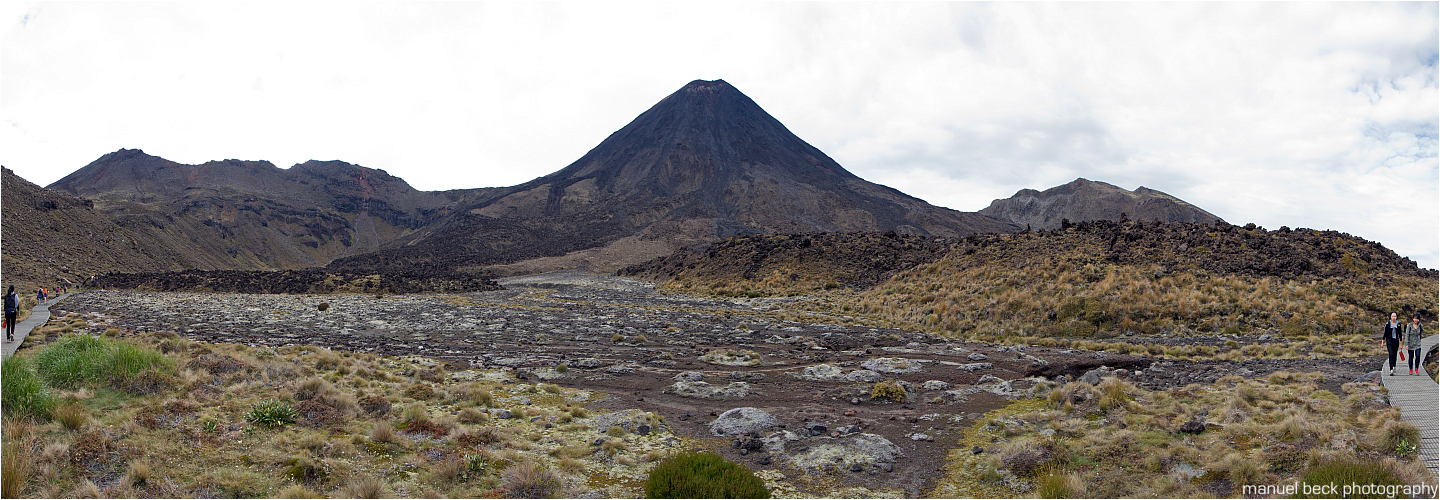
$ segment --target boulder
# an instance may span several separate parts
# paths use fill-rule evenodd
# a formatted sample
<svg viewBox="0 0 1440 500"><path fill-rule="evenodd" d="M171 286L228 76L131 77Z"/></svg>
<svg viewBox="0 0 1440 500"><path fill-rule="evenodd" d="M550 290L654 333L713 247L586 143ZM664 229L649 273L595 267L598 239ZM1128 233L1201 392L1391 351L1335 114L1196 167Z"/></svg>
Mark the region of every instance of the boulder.
<svg viewBox="0 0 1440 500"><path fill-rule="evenodd" d="M988 362L982 362L980 363L973 363L958 365L957 368L969 372L974 372L993 368L993 364Z"/></svg>
<svg viewBox="0 0 1440 500"><path fill-rule="evenodd" d="M790 372L790 375L798 379L814 381L832 381L841 380L844 378L839 368L828 364L820 364L806 367L797 372Z"/></svg>
<svg viewBox="0 0 1440 500"><path fill-rule="evenodd" d="M849 468L858 464L862 469L869 466L879 466L883 464L893 464L903 453L899 447L882 436L868 433L858 433L832 439L826 438L814 438L828 441L823 444L813 445L802 452L794 454L790 457L793 464L798 468L812 472L823 470L825 466Z"/></svg>
<svg viewBox="0 0 1440 500"><path fill-rule="evenodd" d="M710 431L717 436L739 436L750 433L768 432L779 423L777 419L765 411L752 407L739 407L728 410L717 417L715 421L710 424Z"/></svg>
<svg viewBox="0 0 1440 500"><path fill-rule="evenodd" d="M689 381L681 380L665 388L663 392L680 396L701 399L740 399L748 396L754 392L750 385L745 382L733 382L722 387L718 387L703 381Z"/></svg>

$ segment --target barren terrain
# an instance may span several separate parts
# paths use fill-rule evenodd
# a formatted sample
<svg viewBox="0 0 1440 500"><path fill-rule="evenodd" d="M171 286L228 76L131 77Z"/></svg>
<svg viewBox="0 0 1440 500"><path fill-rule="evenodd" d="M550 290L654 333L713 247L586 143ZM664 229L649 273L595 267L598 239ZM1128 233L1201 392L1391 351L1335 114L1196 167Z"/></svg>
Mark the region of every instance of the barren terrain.
<svg viewBox="0 0 1440 500"><path fill-rule="evenodd" d="M966 343L904 330L868 327L856 318L792 312L783 307L790 299L715 300L659 293L650 282L586 274L556 273L503 280L504 290L455 295L414 295L377 298L365 295L268 295L95 291L77 295L56 306L60 316L73 312L103 319L98 327L135 331L173 331L198 341L277 346L310 345L387 355L414 354L447 361L451 370L505 368L525 380L542 381L609 394L596 409L638 408L661 415L675 433L703 439L727 457L758 471L769 469L785 475L800 490L821 494L856 485L910 497L925 496L934 487L939 467L965 427L985 413L1032 392L1031 388L1088 376L1117 375L1142 387L1161 389L1211 383L1225 375L1260 378L1279 370L1324 373L1323 388L1362 378L1380 361L1374 357L1190 362L1042 347ZM775 417L772 425L725 427L718 416L739 407L755 407ZM896 380L905 393L885 397L876 382Z"/></svg>

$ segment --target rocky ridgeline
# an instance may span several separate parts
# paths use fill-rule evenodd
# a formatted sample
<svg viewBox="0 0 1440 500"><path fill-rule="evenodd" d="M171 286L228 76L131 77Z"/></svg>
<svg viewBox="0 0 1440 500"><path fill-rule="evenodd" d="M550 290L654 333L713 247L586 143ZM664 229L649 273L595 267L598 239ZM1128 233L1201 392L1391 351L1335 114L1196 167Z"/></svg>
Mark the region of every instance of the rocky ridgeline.
<svg viewBox="0 0 1440 500"><path fill-rule="evenodd" d="M1059 229L1034 233L1042 243L1026 250L1061 253L1074 248L1098 248L1105 259L1118 264L1161 264L1174 271L1191 270L1223 275L1271 276L1289 279L1359 276L1388 273L1398 275L1440 278L1440 271L1420 268L1413 260L1400 256L1380 243L1332 230L1294 229L1286 227L1270 230L1251 224L1237 226L1220 221L1210 224L1175 222L1098 220L1064 225ZM1021 247L1029 245L1021 238L1007 238L997 235L977 235L966 238L967 243L981 247L998 244Z"/></svg>
<svg viewBox="0 0 1440 500"><path fill-rule="evenodd" d="M373 273L357 272L335 272L318 268L295 270L269 271L238 271L234 270L131 273L111 273L96 277L89 285L94 288L178 292L209 292L265 294L321 294L339 292L402 294L429 292L438 293L464 293L500 289L499 284L486 277L461 273L396 272Z"/></svg>
<svg viewBox="0 0 1440 500"><path fill-rule="evenodd" d="M1223 275L1273 276L1288 279L1339 277L1370 278L1392 275L1440 278L1440 271L1419 268L1416 263L1374 242L1336 231L1282 228L1268 231L1253 224L1237 226L1220 221L1210 224L1175 222L1097 220L1075 224L1065 223L1062 228L1021 234L975 234L956 239L897 235L893 233L833 233L786 235L749 235L732 237L702 250L681 250L671 255L622 269L618 274L662 281L682 277L708 282L757 279L778 271L793 273L783 281L819 284L832 283L858 289L871 287L894 274L951 255L963 260L981 250L988 251L973 264L983 264L996 256L1100 257L1120 265L1160 265L1171 271L1197 271Z"/></svg>
<svg viewBox="0 0 1440 500"><path fill-rule="evenodd" d="M888 233L820 233L785 235L745 235L731 237L702 250L682 249L671 255L620 270L617 275L656 280L664 280L683 275L693 277L737 279L756 279L781 268L797 274L785 277L787 281L816 281L819 285L834 284L858 289L870 287L896 273L937 259L949 252L958 239L904 235Z"/></svg>

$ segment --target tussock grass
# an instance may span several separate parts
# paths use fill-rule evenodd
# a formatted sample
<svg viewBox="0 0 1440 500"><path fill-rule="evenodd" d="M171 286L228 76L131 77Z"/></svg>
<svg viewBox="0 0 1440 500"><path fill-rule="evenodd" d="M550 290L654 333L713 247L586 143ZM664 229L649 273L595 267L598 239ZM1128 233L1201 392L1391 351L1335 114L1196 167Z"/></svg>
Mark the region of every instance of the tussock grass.
<svg viewBox="0 0 1440 500"><path fill-rule="evenodd" d="M55 401L49 389L32 368L31 363L27 358L13 356L0 361L0 390L3 400L4 416L45 420L50 418L55 407Z"/></svg>
<svg viewBox="0 0 1440 500"><path fill-rule="evenodd" d="M55 420L62 424L65 429L72 431L78 430L88 421L88 417L83 406L73 400L55 407L53 414Z"/></svg>
<svg viewBox="0 0 1440 500"><path fill-rule="evenodd" d="M61 388L105 385L134 394L149 394L165 389L177 371L175 363L154 348L139 346L125 341L80 334L65 336L42 349L35 357L36 370L50 385Z"/></svg>
<svg viewBox="0 0 1440 500"><path fill-rule="evenodd" d="M525 461L506 468L501 477L499 489L503 491L507 498L526 498L533 499L554 498L561 492L560 478L551 471L543 466L531 461Z"/></svg>
<svg viewBox="0 0 1440 500"><path fill-rule="evenodd" d="M640 483L595 478L643 478L651 460L641 460L688 444L659 429L644 437L627 433L607 448L588 446L598 438L612 439L582 422L553 426L592 416L574 401L574 391L556 384L518 385L485 381L452 386L430 400L414 401L403 394L415 384L431 384L419 375L434 365L423 360L334 353L305 346L264 348L182 341L172 335L148 334L115 338L68 336L24 350L5 362L5 426L3 480L6 496L47 497L389 497L399 494L432 497L493 497L507 494L501 486L504 472L528 461L558 480L555 496L589 495L586 484L602 484L605 495L640 496ZM164 383L137 391L137 384L119 384L94 366L107 364L126 372L159 374ZM494 419L479 406L524 392L535 403L508 408L520 418ZM43 394L50 403L32 416L14 401L19 394ZM401 463L414 464L418 478L375 473ZM37 357L51 349L53 381L35 370ZM98 487L86 481L100 468L118 474ZM285 404L297 411L292 421L276 414ZM75 355L78 351L101 354L86 361ZM12 390L28 380L33 391ZM544 417L533 423L524 414Z"/></svg>
<svg viewBox="0 0 1440 500"><path fill-rule="evenodd" d="M674 290L732 296L813 294L800 306L812 312L859 318L877 325L916 329L953 338L1027 343L1072 348L1094 348L1120 353L1146 353L1180 359L1291 358L1317 356L1359 357L1380 354L1382 346L1367 340L1381 319L1370 311L1433 309L1433 297L1440 292L1440 283L1420 272L1342 267L1328 257L1312 261L1316 269L1350 270L1346 273L1293 276L1213 273L1204 270L1211 259L1189 250L1155 247L1119 260L1106 258L1109 238L1100 238L1095 231L1143 232L1132 222L1106 229L1074 230L1036 235L986 235L955 242L941 258L900 272L860 293L820 285L829 271L775 261L752 273L723 273L703 279L678 275L663 287ZM1248 252L1238 238L1346 248L1349 256L1386 252L1344 235L1305 230L1299 237L1237 228L1166 226L1192 237L1227 242L1226 255ZM1104 339L1122 335L1134 337L1187 336L1225 337L1222 346L1202 345L1176 346L1141 341L1113 342ZM1080 341L1096 342L1083 347Z"/></svg>
<svg viewBox="0 0 1440 500"><path fill-rule="evenodd" d="M393 495L380 479L369 475L362 475L351 480L341 491L342 495L349 498L373 499L380 498L387 498Z"/></svg>
<svg viewBox="0 0 1440 500"><path fill-rule="evenodd" d="M1402 444L1415 438L1414 427L1401 421L1398 410L1383 404L1383 387L1370 383L1345 383L1343 397L1316 388L1320 373L1283 373L1261 381L1225 379L1213 386L1156 391L1139 388L1118 379L1105 379L1098 387L1076 382L1052 389L1044 399L1022 400L990 413L965 430L958 450L950 454L947 474L931 495L939 497L1006 497L1018 493L1001 486L1018 480L1031 481L1040 497L1097 496L1103 497L1234 496L1242 484L1287 484L1312 474L1340 478L1341 474L1316 465L1323 462L1380 464L1380 472L1364 471L1363 477L1384 479L1391 476L1410 481L1424 480L1423 463ZM1182 424L1204 421L1203 429L1181 432ZM1201 471L1195 478L1176 475L1183 469ZM984 455L972 455L970 447L982 447Z"/></svg>

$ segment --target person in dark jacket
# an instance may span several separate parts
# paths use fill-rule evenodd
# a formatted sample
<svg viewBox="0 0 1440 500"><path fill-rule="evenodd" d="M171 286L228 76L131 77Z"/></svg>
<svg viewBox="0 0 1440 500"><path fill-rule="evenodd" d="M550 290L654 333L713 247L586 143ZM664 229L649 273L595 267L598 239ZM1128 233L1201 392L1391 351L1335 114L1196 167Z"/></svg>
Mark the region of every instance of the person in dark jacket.
<svg viewBox="0 0 1440 500"><path fill-rule="evenodd" d="M14 285L10 285L4 299L4 318L6 322L5 333L7 342L13 342L16 319L19 311L19 302Z"/></svg>
<svg viewBox="0 0 1440 500"><path fill-rule="evenodd" d="M1398 324L1397 313L1392 312L1390 315L1390 321L1384 325L1383 336L1386 346L1388 354L1389 366L1389 375L1393 377L1396 364L1397 352L1399 348L1403 331L1402 325Z"/></svg>
<svg viewBox="0 0 1440 500"><path fill-rule="evenodd" d="M1423 373L1421 354L1421 341L1425 335L1422 323L1418 312L1412 315L1412 322L1406 325L1405 330L1405 344L1407 355L1407 365L1410 370L1410 375L1419 375Z"/></svg>

